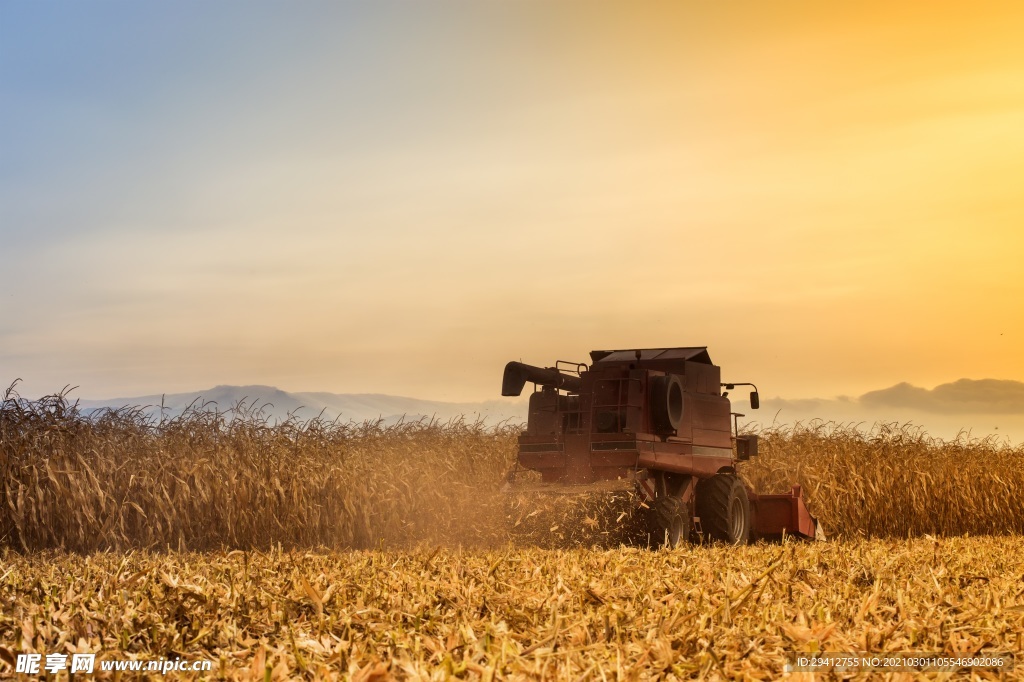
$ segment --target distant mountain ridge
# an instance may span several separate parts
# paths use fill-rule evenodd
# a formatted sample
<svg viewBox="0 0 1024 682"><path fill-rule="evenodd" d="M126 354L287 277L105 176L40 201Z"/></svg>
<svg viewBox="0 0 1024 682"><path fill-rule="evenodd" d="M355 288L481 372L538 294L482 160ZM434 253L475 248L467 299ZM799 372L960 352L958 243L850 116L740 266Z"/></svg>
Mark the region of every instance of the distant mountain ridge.
<svg viewBox="0 0 1024 682"><path fill-rule="evenodd" d="M1019 443L1024 442L1024 382L1008 380L960 380L925 390L905 383L855 397L840 397L828 399L790 399L762 396L760 411L752 412L744 396L734 396L733 409L747 416L740 423L754 425L790 424L818 419L869 426L876 422L909 422L925 427L931 435L951 438L966 430L975 436L995 435ZM386 423L432 417L444 421L463 416L468 419L482 418L489 426L507 420L523 424L527 417L527 400L512 399L456 403L381 394L338 394L326 392L289 392L266 385L231 386L221 385L202 391L102 400L78 400L80 409L85 412L102 408L143 407L150 416L159 419L162 401L164 418L174 418L191 404L200 405L206 402L209 408L226 411L245 401L246 406L260 406L272 424L293 415L304 421L322 415L324 419L359 422L381 419Z"/></svg>
<svg viewBox="0 0 1024 682"><path fill-rule="evenodd" d="M504 420L525 421L527 412L526 401L500 400L460 403L427 400L381 394L338 394L326 392L288 392L272 386L258 385L238 386L220 385L212 388L193 392L99 400L80 399L79 408L85 412L106 408L141 407L152 417L172 418L181 414L190 405L225 411L235 407L244 401L245 406L261 408L270 421L281 421L293 415L304 421L319 416L329 420L340 419L343 423L382 419L388 424L402 419L436 418L444 421L462 416L469 418L479 417L492 425Z"/></svg>

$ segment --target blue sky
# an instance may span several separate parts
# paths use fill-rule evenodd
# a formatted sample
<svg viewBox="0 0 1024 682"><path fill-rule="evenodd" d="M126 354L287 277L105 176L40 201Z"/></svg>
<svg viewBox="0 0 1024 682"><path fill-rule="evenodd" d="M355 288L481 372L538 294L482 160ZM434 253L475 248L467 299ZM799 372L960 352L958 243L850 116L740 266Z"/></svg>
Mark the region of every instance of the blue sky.
<svg viewBox="0 0 1024 682"><path fill-rule="evenodd" d="M193 390L217 384L272 384L292 391L380 392L449 401L492 398L505 360L582 359L591 348L706 344L730 375L756 379L769 396L856 395L905 381L927 388L962 378L1023 380L1020 257L1024 252L1019 178L1024 170L1024 51L1015 28L1022 11L1011 4L974 12L941 2L924 13L871 2L853 9L792 2L773 5L660 5L641 15L599 4L349 3L33 3L0 4L0 269L0 375L22 379L25 396L73 385L94 398Z"/></svg>

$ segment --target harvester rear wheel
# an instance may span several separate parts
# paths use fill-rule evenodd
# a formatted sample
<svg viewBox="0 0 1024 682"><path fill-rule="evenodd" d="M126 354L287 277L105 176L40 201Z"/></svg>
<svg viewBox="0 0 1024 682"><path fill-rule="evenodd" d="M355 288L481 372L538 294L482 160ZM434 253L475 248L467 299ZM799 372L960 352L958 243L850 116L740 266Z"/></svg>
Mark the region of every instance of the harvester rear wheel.
<svg viewBox="0 0 1024 682"><path fill-rule="evenodd" d="M711 539L734 545L745 544L750 540L750 506L745 487L734 474L718 474L698 482L697 489L696 506L702 529Z"/></svg>
<svg viewBox="0 0 1024 682"><path fill-rule="evenodd" d="M653 502L650 511L649 528L650 546L674 548L681 543L685 543L688 538L689 524L684 513L685 507L679 498L671 495L659 495Z"/></svg>

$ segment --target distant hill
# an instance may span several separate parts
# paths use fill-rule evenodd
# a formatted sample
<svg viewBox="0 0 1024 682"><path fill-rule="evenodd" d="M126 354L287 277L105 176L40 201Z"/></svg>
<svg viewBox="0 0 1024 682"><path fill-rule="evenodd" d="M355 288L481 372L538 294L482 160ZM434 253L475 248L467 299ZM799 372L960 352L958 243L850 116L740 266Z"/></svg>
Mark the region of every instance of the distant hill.
<svg viewBox="0 0 1024 682"><path fill-rule="evenodd" d="M482 417L489 425L505 420L526 421L527 403L521 400L498 400L469 403L453 403L379 394L338 394L323 392L292 393L270 386L257 385L241 386L221 386L195 392L120 398L107 400L78 400L79 408L85 412L104 408L143 407L148 414L159 418L162 404L163 415L168 418L180 415L190 404L225 411L243 402L248 406L259 406L271 421L282 420L293 414L304 420L321 415L327 420L339 419L344 422L382 419L389 424L404 419L434 418L445 420L461 416L469 418Z"/></svg>
<svg viewBox="0 0 1024 682"><path fill-rule="evenodd" d="M744 392L733 395L732 409L745 415L739 423L764 426L821 420L860 424L868 428L875 422L908 422L924 427L930 435L949 438L968 431L973 436L993 435L1018 443L1024 442L1024 382L1005 380L961 380L929 389L902 384L856 397L840 397L829 399L787 399L762 395L760 411L751 411ZM432 417L445 420L465 415L469 420L479 416L491 425L505 420L525 423L527 414L526 399L510 399L463 403L444 402L380 394L339 394L323 392L287 392L272 386L251 385L247 386L218 386L205 390L185 393L131 397L106 400L79 400L81 410L142 406L152 416L159 417L162 401L166 418L178 415L189 405L207 403L209 408L225 411L241 402L261 407L272 422L282 420L293 414L304 421L320 414L329 421L337 418L344 422L383 419L386 423Z"/></svg>

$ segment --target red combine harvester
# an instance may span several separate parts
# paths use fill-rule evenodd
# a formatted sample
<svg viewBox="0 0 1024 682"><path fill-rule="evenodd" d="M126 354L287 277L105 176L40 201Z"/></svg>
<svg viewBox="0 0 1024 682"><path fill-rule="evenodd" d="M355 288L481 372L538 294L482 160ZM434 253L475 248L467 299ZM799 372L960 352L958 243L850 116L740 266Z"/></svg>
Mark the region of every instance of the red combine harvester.
<svg viewBox="0 0 1024 682"><path fill-rule="evenodd" d="M535 385L530 397L527 430L520 436L517 469L510 477L509 490L535 493L632 491L639 505L648 508L649 537L673 547L694 532L711 539L736 544L788 535L811 539L822 537L816 521L806 509L799 485L787 494L759 495L747 488L736 474L735 462L757 456L758 436L734 433L739 415L731 412L727 391L737 386L751 386L751 408L759 408L757 388L751 383L723 384L705 347L591 351L592 364L556 362L555 367L543 368L510 361L504 369L502 396L520 396L527 381ZM516 482L516 473L522 469L540 472L540 482Z"/></svg>

